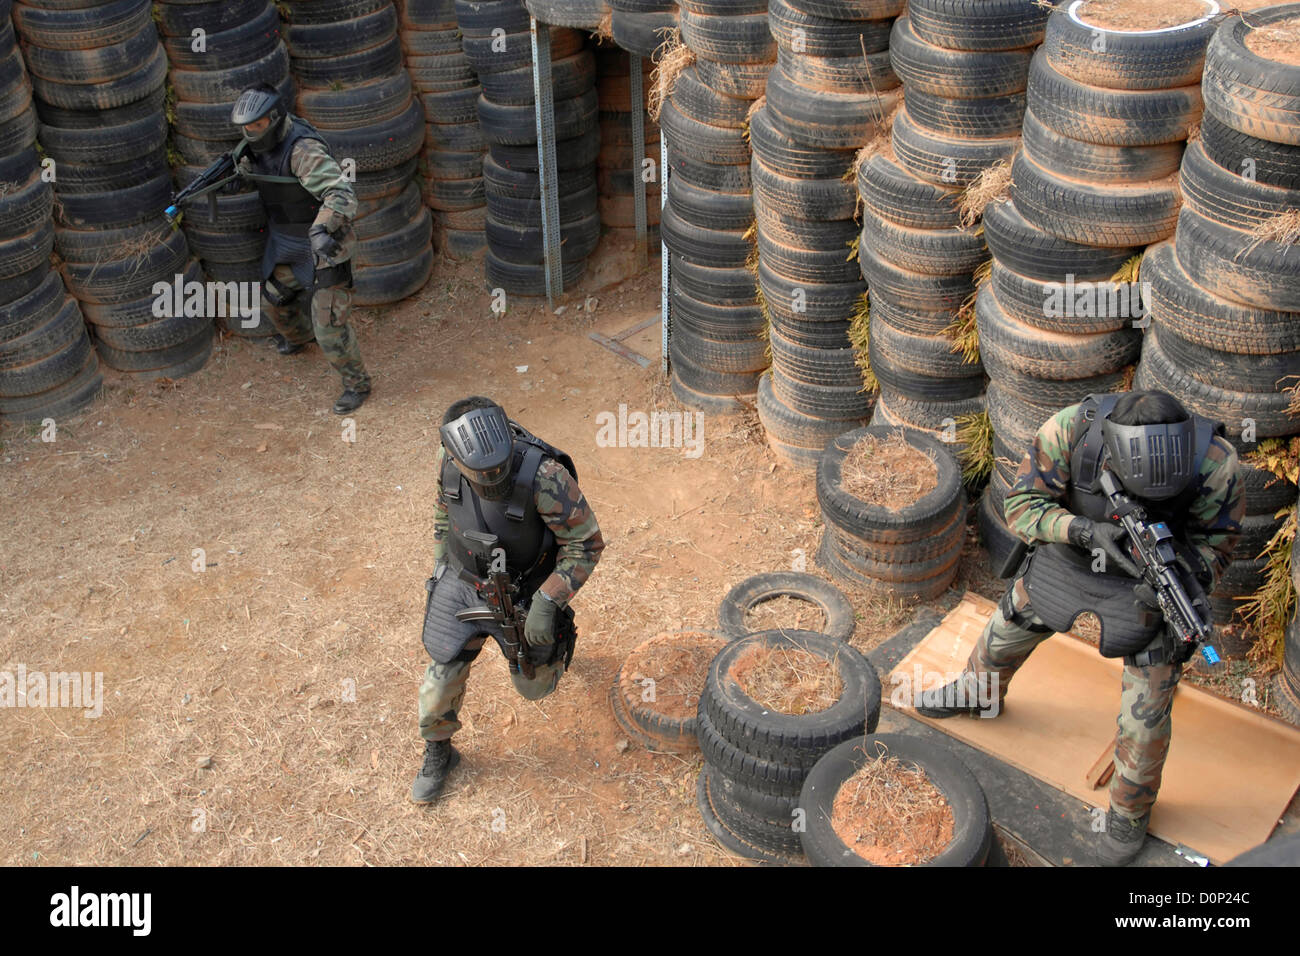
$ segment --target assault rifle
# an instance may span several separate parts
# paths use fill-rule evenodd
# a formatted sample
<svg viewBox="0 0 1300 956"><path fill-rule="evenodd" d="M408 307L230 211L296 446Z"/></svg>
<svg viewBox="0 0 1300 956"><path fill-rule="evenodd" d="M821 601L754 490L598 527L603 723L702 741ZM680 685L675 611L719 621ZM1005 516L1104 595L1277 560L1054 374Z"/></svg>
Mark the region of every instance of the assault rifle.
<svg viewBox="0 0 1300 956"><path fill-rule="evenodd" d="M179 207L186 202L204 195L208 195L211 218L215 220L217 216L216 190L223 187L236 178L236 157L239 147L219 157L192 182L174 195L164 213L171 223L175 224L179 215Z"/></svg>
<svg viewBox="0 0 1300 956"><path fill-rule="evenodd" d="M1120 483L1112 471L1102 470L1099 481L1110 503L1112 520L1118 521L1127 533L1133 557L1141 572L1142 579L1153 591L1165 620L1182 642L1195 646L1201 644L1201 654L1210 665L1217 664L1220 659L1213 645L1206 643L1212 634L1213 628L1211 621L1201 615L1184 588L1179 576L1173 534L1166 522L1149 522L1145 510L1124 493Z"/></svg>
<svg viewBox="0 0 1300 956"><path fill-rule="evenodd" d="M469 530L464 535L476 546L472 554L476 562L479 581L475 584L485 603L456 612L456 618L461 621L494 620L500 625L505 642L507 655L513 655L511 669L517 669L528 681L535 678L535 667L528 655L529 647L525 634L525 614L513 603L516 592L507 570L494 568L493 552L499 542L495 534Z"/></svg>

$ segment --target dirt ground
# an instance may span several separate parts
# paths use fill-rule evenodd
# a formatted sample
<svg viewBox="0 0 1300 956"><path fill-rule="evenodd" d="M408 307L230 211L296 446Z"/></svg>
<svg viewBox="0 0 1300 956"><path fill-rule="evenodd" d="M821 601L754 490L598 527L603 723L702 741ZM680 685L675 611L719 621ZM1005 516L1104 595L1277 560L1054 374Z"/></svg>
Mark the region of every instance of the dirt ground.
<svg viewBox="0 0 1300 956"><path fill-rule="evenodd" d="M821 526L812 479L775 462L755 416L704 418L704 451L597 447L597 413L677 408L662 379L590 341L590 330L614 334L658 313L658 268L606 289L623 265L612 253L557 316L536 303L493 315L479 264L440 264L423 293L392 308L357 310L354 323L376 385L372 399L356 414L356 442L343 442L340 420L329 411L340 384L316 348L284 358L266 344L225 337L204 371L174 384L138 384L109 372L105 398L42 442L39 427L7 425L0 432L5 528L0 544L0 670L103 672L104 713L94 720L73 709L7 709L0 713L0 860L9 865L541 864L736 865L705 831L694 802L699 758L651 754L623 739L605 696L625 654L659 630L715 627L717 604L728 588L749 574L813 562ZM472 392L492 394L515 418L571 453L608 543L601 565L575 601L580 638L573 667L550 698L532 704L513 693L502 657L487 647L474 668L456 742L464 757L439 805L424 809L406 801L423 749L415 724L415 693L427 660L419 637L431 552L432 465L441 413L450 402ZM911 618L912 610L849 593L860 618L853 644L869 650ZM999 595L971 531L961 576L939 604L951 608L964 588ZM657 326L633 342L648 351L657 339ZM195 571L195 548L205 551L206 571Z"/></svg>

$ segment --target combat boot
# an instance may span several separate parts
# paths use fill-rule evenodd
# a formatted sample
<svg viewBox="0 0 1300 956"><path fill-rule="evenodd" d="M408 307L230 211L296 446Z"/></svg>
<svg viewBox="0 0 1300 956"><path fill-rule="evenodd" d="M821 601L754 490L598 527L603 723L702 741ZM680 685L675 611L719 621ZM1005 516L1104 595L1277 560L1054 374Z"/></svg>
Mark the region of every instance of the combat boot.
<svg viewBox="0 0 1300 956"><path fill-rule="evenodd" d="M459 753L451 744L449 739L441 741L427 741L423 765L412 785L411 800L419 804L435 803L443 790L448 774L459 762Z"/></svg>
<svg viewBox="0 0 1300 956"><path fill-rule="evenodd" d="M1106 820L1106 829L1098 856L1103 866L1125 866L1134 860L1142 848L1149 824L1150 812L1134 821L1117 813L1114 809L1109 809Z"/></svg>
<svg viewBox="0 0 1300 956"><path fill-rule="evenodd" d="M1001 699L987 707L982 706L974 679L975 675L968 673L935 691L922 691L922 701L928 701L937 693L939 700L936 704L918 703L914 708L919 715L935 719L942 719L962 715L997 717L1001 712L1005 705Z"/></svg>
<svg viewBox="0 0 1300 956"><path fill-rule="evenodd" d="M345 414L359 408L365 401L369 395L369 391L356 391L347 387L333 405L333 413L338 414Z"/></svg>
<svg viewBox="0 0 1300 956"><path fill-rule="evenodd" d="M292 355L302 351L306 346L307 343L291 343L282 335L275 333L272 338L278 353L282 355Z"/></svg>

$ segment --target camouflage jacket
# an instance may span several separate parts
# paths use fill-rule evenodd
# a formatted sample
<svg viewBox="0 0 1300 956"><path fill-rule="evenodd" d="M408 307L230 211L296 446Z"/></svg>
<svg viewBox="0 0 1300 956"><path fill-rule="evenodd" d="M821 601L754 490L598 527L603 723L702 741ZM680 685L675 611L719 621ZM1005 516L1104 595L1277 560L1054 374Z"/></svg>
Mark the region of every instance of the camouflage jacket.
<svg viewBox="0 0 1300 956"><path fill-rule="evenodd" d="M1058 411L1039 430L1022 463L1003 507L1008 528L1027 543L1046 542L1068 543L1067 527L1075 515L1061 504L1067 499L1071 475L1069 453L1080 433L1075 426L1079 404ZM1216 582L1233 559L1233 549L1240 535L1245 508L1244 486L1238 474L1236 450L1225 440L1216 436L1201 466L1202 490L1191 506L1186 526L1186 543L1197 549ZM1088 426L1080 421L1079 430Z"/></svg>
<svg viewBox="0 0 1300 956"><path fill-rule="evenodd" d="M534 498L538 513L555 536L558 552L555 569L539 588L559 605L566 605L587 580L598 562L605 545L595 517L576 482L565 467L551 458L545 458L538 471ZM450 523L442 498L442 474L445 451L439 446L434 465L437 482L434 516L434 560L444 559Z"/></svg>
<svg viewBox="0 0 1300 956"><path fill-rule="evenodd" d="M345 176L339 164L321 141L304 137L295 144L290 159L290 169L307 191L323 203L313 224L324 225L342 246L340 253L329 260L331 264L338 264L351 258L355 251L356 239L352 225L358 210L358 200L352 184ZM251 172L251 159L246 155L240 158L240 172Z"/></svg>

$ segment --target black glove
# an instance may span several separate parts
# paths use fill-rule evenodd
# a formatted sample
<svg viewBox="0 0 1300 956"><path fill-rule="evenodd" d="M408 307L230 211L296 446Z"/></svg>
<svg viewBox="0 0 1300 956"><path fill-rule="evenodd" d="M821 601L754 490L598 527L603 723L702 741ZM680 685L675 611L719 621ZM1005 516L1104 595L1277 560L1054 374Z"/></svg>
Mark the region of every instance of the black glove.
<svg viewBox="0 0 1300 956"><path fill-rule="evenodd" d="M1099 523L1078 515L1071 522L1067 530L1068 537L1071 544L1089 551L1099 548L1123 571L1134 578L1141 578L1141 572L1130 556L1127 549L1120 541L1128 536L1121 526L1108 523Z"/></svg>
<svg viewBox="0 0 1300 956"><path fill-rule="evenodd" d="M1134 593L1137 600L1141 603L1156 611L1160 611L1160 606L1154 589L1144 581L1134 585Z"/></svg>
<svg viewBox="0 0 1300 956"><path fill-rule="evenodd" d="M315 224L309 228L308 236L314 254L327 259L333 259L341 252L342 246L329 232L323 224Z"/></svg>

